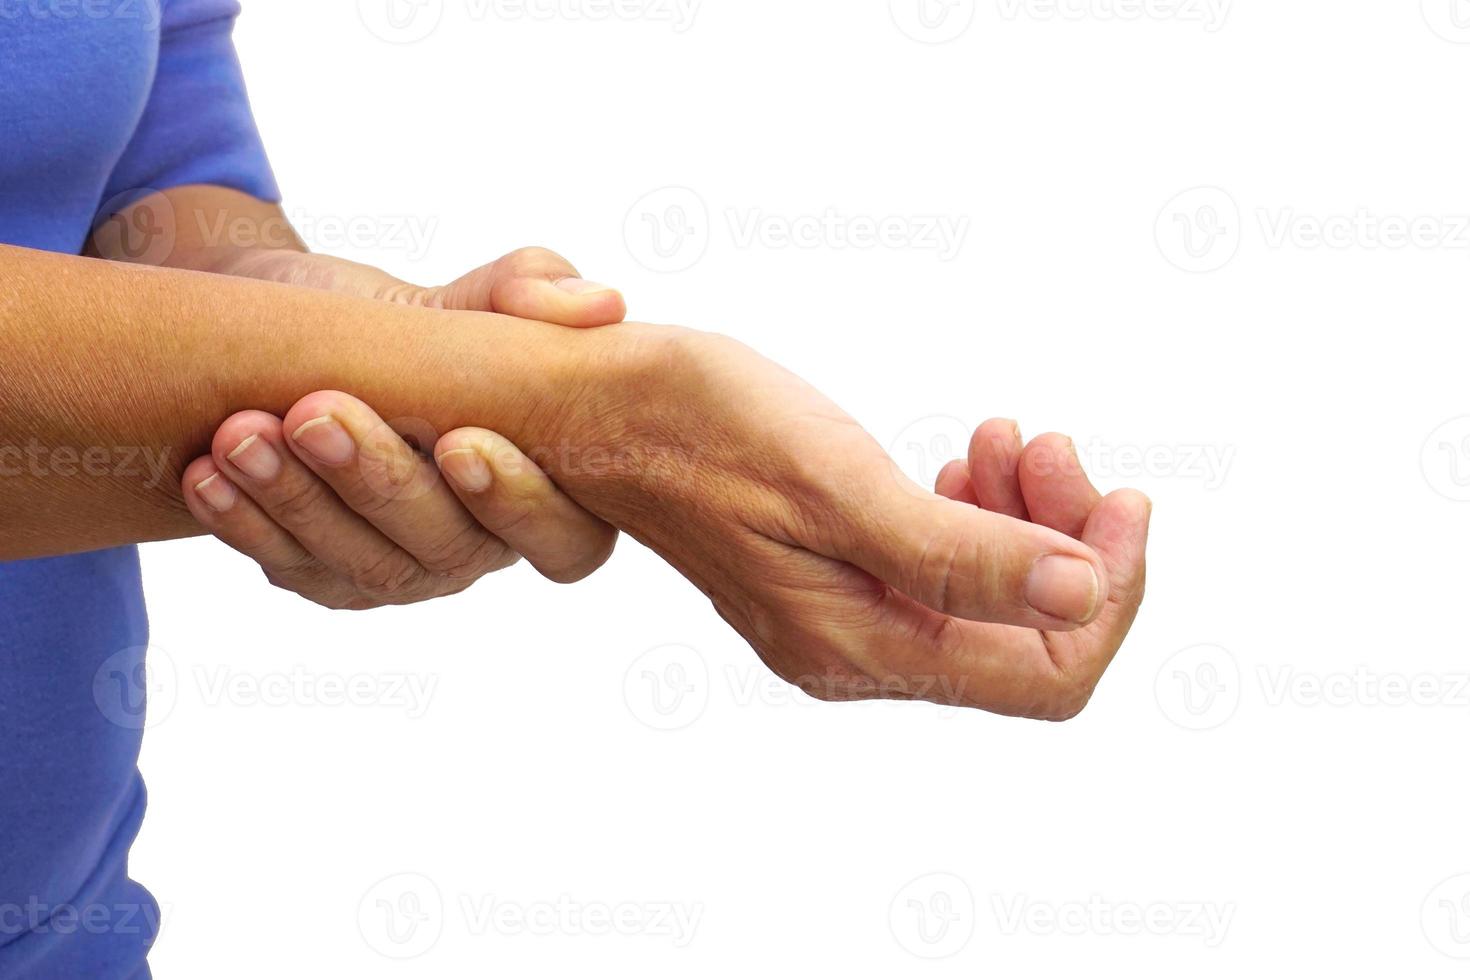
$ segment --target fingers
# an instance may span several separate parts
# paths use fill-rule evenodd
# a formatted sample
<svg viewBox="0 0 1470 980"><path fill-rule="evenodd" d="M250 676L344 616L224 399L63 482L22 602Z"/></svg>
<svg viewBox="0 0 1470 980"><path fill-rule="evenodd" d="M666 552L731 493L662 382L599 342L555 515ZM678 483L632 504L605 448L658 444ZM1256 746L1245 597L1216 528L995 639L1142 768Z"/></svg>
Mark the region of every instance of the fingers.
<svg viewBox="0 0 1470 980"><path fill-rule="evenodd" d="M767 587L786 595L775 616L746 631L767 664L785 679L823 700L898 698L917 699L1027 717L1061 720L1079 712L1091 693L1078 673L1066 673L1053 661L1040 631L962 620L940 613L840 562L788 550L765 579ZM1090 628L1056 635L1070 639L1091 632ZM737 615L743 604L729 604Z"/></svg>
<svg viewBox="0 0 1470 980"><path fill-rule="evenodd" d="M611 553L616 532L567 498L538 467L502 438L484 430L464 430L441 440L441 458L461 484L452 490L437 468L360 400L327 390L303 398L282 421L261 412L241 412L224 423L216 434L211 457L194 462L185 474L185 499L200 523L237 549L260 562L273 582L330 606L359 608L420 600L457 592L481 576L519 559L515 548L485 526L501 527L549 578L575 581L599 567Z"/></svg>
<svg viewBox="0 0 1470 980"><path fill-rule="evenodd" d="M1030 519L1021 488L1019 470L1023 453L1021 433L1016 422L1004 419L993 419L984 423L975 431L970 442L968 463L975 496L979 505L986 510L1023 520Z"/></svg>
<svg viewBox="0 0 1470 980"><path fill-rule="evenodd" d="M953 460L944 466L936 479L935 493L946 498L973 505L978 505L978 499L975 493L968 464L963 460Z"/></svg>
<svg viewBox="0 0 1470 980"><path fill-rule="evenodd" d="M473 517L522 555L547 578L563 583L579 580L601 566L612 553L618 532L567 497L534 462L503 437L484 429L464 428L445 435L436 445L433 455L460 501Z"/></svg>
<svg viewBox="0 0 1470 980"><path fill-rule="evenodd" d="M228 545L258 563L273 582L318 602L331 605L338 598L335 579L315 557L222 474L212 459L206 456L193 461L184 471L182 482L184 501L201 525Z"/></svg>
<svg viewBox="0 0 1470 980"><path fill-rule="evenodd" d="M327 391L311 394L292 407L283 423L287 448L281 474L264 487L265 499L252 487L252 494L271 514L315 553L350 566L347 571L356 580L365 580L367 588L412 589L426 573L449 579L471 580L514 563L516 554L471 518L440 478L435 468L362 401L339 392ZM357 534L353 548L346 554L325 536L318 522L329 521L322 498L343 504L347 516L335 520L334 534L343 534L352 523L375 530L380 540ZM220 465L243 463L259 444L253 444L242 454ZM216 439L216 460L232 439Z"/></svg>
<svg viewBox="0 0 1470 980"><path fill-rule="evenodd" d="M542 248L522 248L429 293L431 303L444 308L496 312L573 327L594 327L621 322L626 315L626 305L620 293L611 287L582 279L575 268L560 255Z"/></svg>
<svg viewBox="0 0 1470 980"><path fill-rule="evenodd" d="M1074 537L1080 537L1088 517L1101 497L1087 478L1070 438L1052 432L1038 437L1023 447L1019 429L1013 421L996 419L984 423L973 435L967 461L954 461L943 469L935 492L954 500L973 502L987 510L1038 523ZM961 470L965 473L969 487L961 485Z"/></svg>
<svg viewBox="0 0 1470 980"><path fill-rule="evenodd" d="M1090 547L1058 531L934 495L921 495L904 490L894 481L880 478L861 481L856 492L834 504L843 509L844 526L832 557L849 561L934 610L969 620L1057 630L1075 629L1095 619L1108 588L1106 567Z"/></svg>
<svg viewBox="0 0 1470 980"><path fill-rule="evenodd" d="M1082 537L1102 558L1108 569L1110 587L1104 607L1095 621L1085 630L1075 633L1047 635L1047 642L1058 668L1092 688L1103 674L1132 626L1144 597L1146 574L1146 548L1153 506L1146 496L1136 490L1120 490L1107 495L1098 502L1088 519Z"/></svg>
<svg viewBox="0 0 1470 980"><path fill-rule="evenodd" d="M416 561L337 497L287 446L280 420L266 413L250 411L231 416L215 433L210 459L222 478L241 491L257 509L352 590L387 596L412 589L424 573ZM254 534L263 538L265 532L257 529ZM245 552L256 558L253 549Z"/></svg>
<svg viewBox="0 0 1470 980"><path fill-rule="evenodd" d="M1050 432L1038 437L1028 444L1022 453L1019 468L1019 488L1031 520L1077 538L1081 538L1088 520L1101 498L1084 471L1071 438Z"/></svg>
<svg viewBox="0 0 1470 980"><path fill-rule="evenodd" d="M761 655L778 673L827 701L875 697L919 699L1038 719L1065 720L1081 712L1124 640L1138 612L1144 589L1144 559L1151 505L1142 494L1125 489L1100 500L1083 535L1108 567L1110 586L1103 610L1089 626L1069 632L1044 632L954 618L861 576L855 569L812 556L783 555L785 573L768 576L771 587L790 592L789 608L800 610L800 616L786 616L755 634L768 638Z"/></svg>

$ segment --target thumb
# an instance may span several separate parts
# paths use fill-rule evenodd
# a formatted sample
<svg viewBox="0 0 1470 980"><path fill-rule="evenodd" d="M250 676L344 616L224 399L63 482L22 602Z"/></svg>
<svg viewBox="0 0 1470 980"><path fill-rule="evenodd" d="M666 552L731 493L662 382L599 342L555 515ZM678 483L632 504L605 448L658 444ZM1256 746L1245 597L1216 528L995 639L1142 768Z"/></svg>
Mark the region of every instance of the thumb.
<svg viewBox="0 0 1470 980"><path fill-rule="evenodd" d="M888 481L873 481L868 492L856 495L847 532L836 557L852 562L901 592L935 610L963 619L1066 632L1087 625L1099 615L1109 594L1108 569L1099 555L1087 544L1052 529Z"/></svg>
<svg viewBox="0 0 1470 980"><path fill-rule="evenodd" d="M575 268L563 257L546 249L532 247L517 250L448 284L428 292L427 304L448 309L494 312L572 327L596 327L621 322L626 314L626 305L620 293L614 288L582 279Z"/></svg>

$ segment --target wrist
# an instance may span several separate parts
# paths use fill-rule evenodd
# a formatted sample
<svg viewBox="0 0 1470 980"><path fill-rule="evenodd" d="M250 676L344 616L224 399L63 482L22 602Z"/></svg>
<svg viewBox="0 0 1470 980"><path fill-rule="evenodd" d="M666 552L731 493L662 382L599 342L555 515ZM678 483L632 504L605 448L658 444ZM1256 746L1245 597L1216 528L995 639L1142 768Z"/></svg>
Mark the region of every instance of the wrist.
<svg viewBox="0 0 1470 980"><path fill-rule="evenodd" d="M679 413L695 409L703 381L700 340L707 335L682 328L641 323L623 323L586 331L515 320L526 327L532 339L542 345L544 384L525 426L517 433L501 431L550 474L563 489L595 513L615 522L672 487L671 480L691 472L690 448L685 437L695 423Z"/></svg>

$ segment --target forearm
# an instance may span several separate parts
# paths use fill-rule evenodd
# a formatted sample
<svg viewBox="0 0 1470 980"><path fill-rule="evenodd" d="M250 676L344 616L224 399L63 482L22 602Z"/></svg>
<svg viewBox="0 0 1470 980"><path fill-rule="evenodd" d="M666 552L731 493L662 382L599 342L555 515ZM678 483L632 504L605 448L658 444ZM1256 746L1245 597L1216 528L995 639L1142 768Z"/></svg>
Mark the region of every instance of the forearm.
<svg viewBox="0 0 1470 980"><path fill-rule="evenodd" d="M367 298L423 305L432 291L405 282L375 267L328 255L310 253L279 205L224 187L209 185L185 185L146 196L103 222L88 242L88 255L116 261L206 272L350 293Z"/></svg>
<svg viewBox="0 0 1470 980"><path fill-rule="evenodd" d="M0 362L6 365L0 396L0 560L72 552L200 533L179 497L178 476L189 460L207 450L213 429L232 412L250 407L283 413L303 393L334 387L360 395L389 418L415 417L442 431L464 424L490 425L516 441L550 439L548 421L561 390L593 355L590 334L510 318L432 311L234 277L133 266L0 246Z"/></svg>

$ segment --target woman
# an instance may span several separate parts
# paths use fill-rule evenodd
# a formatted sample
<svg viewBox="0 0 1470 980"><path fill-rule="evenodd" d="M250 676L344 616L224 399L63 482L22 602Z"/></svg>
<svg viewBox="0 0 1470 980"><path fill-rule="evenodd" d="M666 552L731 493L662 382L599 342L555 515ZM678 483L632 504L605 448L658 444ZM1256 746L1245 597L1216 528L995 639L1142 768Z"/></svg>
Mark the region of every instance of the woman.
<svg viewBox="0 0 1470 980"><path fill-rule="evenodd" d="M0 732L7 749L0 794L0 977L145 977L157 906L127 875L126 856L145 808L136 766L140 707L115 695L133 689L147 637L134 543L211 532L260 562L270 580L329 606L355 608L448 595L522 554L551 579L575 580L606 560L617 528L635 534L695 583L776 672L821 698L917 697L1048 719L1079 712L1129 629L1141 599L1149 503L1132 490L1100 497L1080 470L1068 439L1049 435L1024 446L1013 422L988 422L931 493L906 482L867 434L807 385L730 340L676 328L622 323L623 301L549 252L523 249L436 290L406 285L375 269L306 254L284 223L229 38L237 5L225 0L101 0L88 4L22 4L0 16L0 248ZM414 419L412 447L381 419Z"/></svg>

